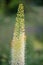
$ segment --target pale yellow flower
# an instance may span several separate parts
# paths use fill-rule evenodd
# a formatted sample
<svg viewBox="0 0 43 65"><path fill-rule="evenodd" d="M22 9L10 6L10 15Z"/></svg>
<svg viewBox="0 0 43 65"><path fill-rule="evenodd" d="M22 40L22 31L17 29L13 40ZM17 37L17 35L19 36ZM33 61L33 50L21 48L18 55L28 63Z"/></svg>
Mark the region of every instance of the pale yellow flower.
<svg viewBox="0 0 43 65"><path fill-rule="evenodd" d="M24 65L25 61L25 31L24 18L24 8L23 4L19 4L19 6L17 14L15 26L14 30L13 39L11 45L11 61L12 61L11 65Z"/></svg>

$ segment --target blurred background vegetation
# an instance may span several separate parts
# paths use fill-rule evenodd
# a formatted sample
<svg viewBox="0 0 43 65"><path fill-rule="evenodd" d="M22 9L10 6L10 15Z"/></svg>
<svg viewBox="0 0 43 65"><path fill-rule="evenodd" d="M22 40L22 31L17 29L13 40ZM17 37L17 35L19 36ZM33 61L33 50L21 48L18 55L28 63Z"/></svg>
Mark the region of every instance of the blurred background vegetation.
<svg viewBox="0 0 43 65"><path fill-rule="evenodd" d="M0 65L11 65L10 60L10 50L11 52L10 48L10 44L12 39L14 26L16 20L16 16L19 3L23 3L25 7L25 26L26 32L25 30L26 34L26 39L27 37L26 42L26 48L25 53L26 51L25 56L25 62L26 60L25 64L28 65L43 65L43 0L0 0Z"/></svg>

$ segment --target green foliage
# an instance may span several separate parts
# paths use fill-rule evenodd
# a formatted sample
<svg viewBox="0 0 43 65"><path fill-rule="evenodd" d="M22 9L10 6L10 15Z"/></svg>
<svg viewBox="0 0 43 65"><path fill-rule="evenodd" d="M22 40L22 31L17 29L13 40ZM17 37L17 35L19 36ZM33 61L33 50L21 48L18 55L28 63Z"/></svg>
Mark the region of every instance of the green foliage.
<svg viewBox="0 0 43 65"><path fill-rule="evenodd" d="M10 14L16 12L17 12L18 5L20 1L21 0L2 0L0 4L0 8L4 11L4 13Z"/></svg>
<svg viewBox="0 0 43 65"><path fill-rule="evenodd" d="M43 24L39 24L41 25L38 25L36 29L35 36L38 41L43 42Z"/></svg>
<svg viewBox="0 0 43 65"><path fill-rule="evenodd" d="M11 2L9 4L9 8L13 8L17 5L18 5L20 0L11 0Z"/></svg>

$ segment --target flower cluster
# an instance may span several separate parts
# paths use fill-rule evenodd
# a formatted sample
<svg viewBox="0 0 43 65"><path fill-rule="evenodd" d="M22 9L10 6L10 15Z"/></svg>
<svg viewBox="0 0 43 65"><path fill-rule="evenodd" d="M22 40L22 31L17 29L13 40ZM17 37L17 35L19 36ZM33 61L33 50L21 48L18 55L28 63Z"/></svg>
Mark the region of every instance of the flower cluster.
<svg viewBox="0 0 43 65"><path fill-rule="evenodd" d="M16 20L14 31L13 39L11 45L12 52L11 55L12 53L12 58L14 62L14 65L17 65L18 62L18 65L24 65L24 51L25 43L24 45L25 41L25 30L24 26L25 28L24 23L24 8L23 4L19 4L17 15ZM22 59L22 60L21 61L21 59Z"/></svg>
<svg viewBox="0 0 43 65"><path fill-rule="evenodd" d="M15 35L17 38L20 34L20 30L22 33L24 30L24 8L23 4L20 4L18 10L16 19L15 30Z"/></svg>

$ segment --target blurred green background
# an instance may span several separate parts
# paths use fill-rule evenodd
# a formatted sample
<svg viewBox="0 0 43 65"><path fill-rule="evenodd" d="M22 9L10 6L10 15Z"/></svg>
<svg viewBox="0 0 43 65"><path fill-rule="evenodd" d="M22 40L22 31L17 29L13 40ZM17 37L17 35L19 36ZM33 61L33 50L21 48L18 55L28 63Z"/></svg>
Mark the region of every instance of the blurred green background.
<svg viewBox="0 0 43 65"><path fill-rule="evenodd" d="M26 42L25 57L25 65L43 65L43 0L0 0L0 65L11 65L10 62L10 50L11 52L10 48L10 44L12 39L14 26L16 21L16 16L19 3L23 3L25 8L25 14L24 12L25 16L25 26L26 32L25 30L26 34Z"/></svg>

